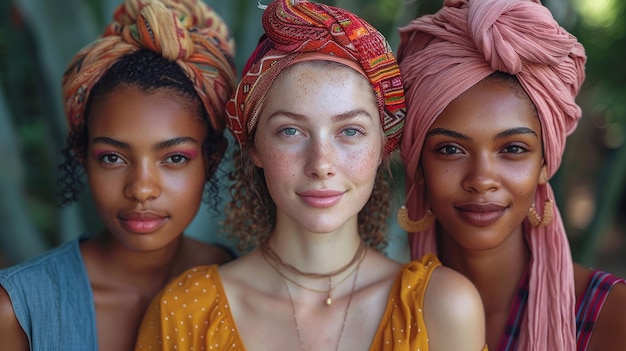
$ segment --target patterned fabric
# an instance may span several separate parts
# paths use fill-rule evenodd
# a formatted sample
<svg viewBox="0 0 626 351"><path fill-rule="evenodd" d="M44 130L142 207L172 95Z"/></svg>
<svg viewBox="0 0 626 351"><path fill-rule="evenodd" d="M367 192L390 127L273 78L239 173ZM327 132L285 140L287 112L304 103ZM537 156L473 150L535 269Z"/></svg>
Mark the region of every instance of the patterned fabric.
<svg viewBox="0 0 626 351"><path fill-rule="evenodd" d="M84 235L31 260L0 270L0 284L7 292L10 297L15 315L28 338L31 350L98 351L95 308L90 281L78 245L88 237Z"/></svg>
<svg viewBox="0 0 626 351"><path fill-rule="evenodd" d="M172 281L154 300L146 313L140 328L136 350L207 350L211 349L240 351L246 349L237 330L219 274L217 266L205 266L191 269ZM442 264L434 255L428 255L421 259L405 264L400 271L391 289L386 308L371 346L370 351L402 350L428 350L428 336L423 314L424 295L433 271Z"/></svg>
<svg viewBox="0 0 626 351"><path fill-rule="evenodd" d="M585 77L586 54L582 45L554 20L549 10L538 1L512 0L445 0L443 8L436 13L418 18L400 30L401 44L397 51L407 96L408 113L401 148L401 153L405 166L407 189L413 186L406 203L411 218L421 218L430 207L424 188L413 184L426 134L430 126L451 101L483 79L496 71L502 71L516 76L536 107L541 122L544 158L549 176L554 175L560 164L565 146L566 137L574 131L582 113L575 100ZM546 227L534 228L528 223L524 223L524 231L533 259L530 266L530 282L528 306L520 335L520 348L526 350L573 350L575 346L575 300L572 258L568 240L558 208L554 206L553 222ZM437 252L435 230L431 228L425 232L410 236L412 257L417 257L430 252ZM538 212L542 213L545 199L555 199L550 183L538 186L534 200Z"/></svg>
<svg viewBox="0 0 626 351"><path fill-rule="evenodd" d="M577 351L586 351L599 315L602 309L603 305L611 290L617 284L626 284L626 280L602 271L594 271L584 292L579 298L576 305L576 319ZM515 298L511 307L506 327L496 351L513 351L517 350L519 332L528 294L528 274L522 280Z"/></svg>
<svg viewBox="0 0 626 351"><path fill-rule="evenodd" d="M529 288L529 278L528 271L526 271L511 306L504 332L500 339L498 346L495 350L498 351L513 351L517 350L518 340L527 303Z"/></svg>
<svg viewBox="0 0 626 351"><path fill-rule="evenodd" d="M199 0L126 0L114 13L113 22L106 28L102 37L79 51L69 65L63 77L63 93L66 116L70 128L75 128L83 123L85 108L92 88L113 64L125 55L143 49L150 49L179 64L189 77L208 114L212 127L221 132L225 127L223 107L235 87L237 77L233 59L234 43L225 24L212 9Z"/></svg>
<svg viewBox="0 0 626 351"><path fill-rule="evenodd" d="M249 142L250 133L256 125L263 99L275 79L284 68L302 59L302 54L315 53L314 59L342 60L356 63L369 79L377 98L382 125L387 139L385 150L387 155L398 147L404 122L405 110L404 92L396 59L385 37L368 23L348 11L334 7L302 0L276 0L271 3L264 12L262 20L265 31L256 50L251 56L244 70L242 79L234 95L227 105L228 125L238 142L243 145Z"/></svg>
<svg viewBox="0 0 626 351"><path fill-rule="evenodd" d="M576 312L577 351L586 351L594 329L595 324L602 309L603 305L611 290L616 284L626 284L626 280L617 277L609 273L599 271L595 271L592 275L584 294L579 299L577 303Z"/></svg>

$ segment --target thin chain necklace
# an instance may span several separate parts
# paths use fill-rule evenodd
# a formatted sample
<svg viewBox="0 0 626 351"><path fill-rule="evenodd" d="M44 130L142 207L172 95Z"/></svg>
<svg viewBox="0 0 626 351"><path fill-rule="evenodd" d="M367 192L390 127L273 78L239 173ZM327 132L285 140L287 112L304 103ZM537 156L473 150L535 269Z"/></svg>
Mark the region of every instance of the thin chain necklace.
<svg viewBox="0 0 626 351"><path fill-rule="evenodd" d="M332 277L343 273L351 267L358 261L362 260L366 252L366 247L363 241L361 240L358 248L350 262L339 269L329 273L315 273L303 272L291 265L285 262L272 250L267 242L263 243L260 248L263 257L268 264L284 279L304 289L318 293L326 293L327 297L325 301L325 306L330 306L332 303L331 293L335 288L343 283L352 273L352 271L334 285L332 283ZM291 278L283 272L281 268L285 269L291 273L311 279L328 279L328 289L324 290L320 290L307 287Z"/></svg>
<svg viewBox="0 0 626 351"><path fill-rule="evenodd" d="M344 331L351 302L354 295L357 280L360 266L364 259L367 251L360 257L360 258L356 266L355 271L352 287L344 314L342 324L339 332L339 336L335 350L338 351ZM299 345L302 350L306 351L306 347L302 338L298 322L296 313L295 306L287 281L283 273L279 271L280 274L283 279L283 282L287 291L291 306L295 327L298 339ZM353 273L351 271L350 275Z"/></svg>

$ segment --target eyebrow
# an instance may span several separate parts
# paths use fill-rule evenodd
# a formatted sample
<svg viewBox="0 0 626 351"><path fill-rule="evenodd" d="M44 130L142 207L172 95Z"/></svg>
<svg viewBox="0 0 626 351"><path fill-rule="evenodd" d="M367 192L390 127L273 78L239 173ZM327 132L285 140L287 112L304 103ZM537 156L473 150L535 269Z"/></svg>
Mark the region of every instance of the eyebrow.
<svg viewBox="0 0 626 351"><path fill-rule="evenodd" d="M371 114L364 109L355 109L347 112L332 116L332 119L334 122L354 118L362 115L368 117L370 120L373 119ZM270 121L274 118L281 116L285 116L299 121L303 121L306 119L306 115L299 114L284 110L278 110L268 116L268 121Z"/></svg>
<svg viewBox="0 0 626 351"><path fill-rule="evenodd" d="M448 129L442 128L435 128L428 132L426 136L427 138L432 136L441 135L451 137L456 139L460 139L465 141L469 141L472 139L471 138L465 135Z"/></svg>
<svg viewBox="0 0 626 351"><path fill-rule="evenodd" d="M500 139L516 135L532 135L538 137L537 133L533 130L529 128L525 127L518 127L505 130L497 134L494 139ZM443 128L435 128L427 133L426 137L441 135L450 137L466 141L471 141L470 137L460 133L450 130Z"/></svg>
<svg viewBox="0 0 626 351"><path fill-rule="evenodd" d="M151 148L156 151L175 146L183 144L198 144L198 141L196 139L189 137L178 137L156 142ZM91 140L92 143L97 143L104 144L112 146L123 149L131 149L130 144L108 137L96 137Z"/></svg>
<svg viewBox="0 0 626 351"><path fill-rule="evenodd" d="M515 135L532 135L536 137L538 137L537 133L533 130L529 128L525 127L519 127L515 128L511 128L501 132L496 135L496 139L504 138Z"/></svg>

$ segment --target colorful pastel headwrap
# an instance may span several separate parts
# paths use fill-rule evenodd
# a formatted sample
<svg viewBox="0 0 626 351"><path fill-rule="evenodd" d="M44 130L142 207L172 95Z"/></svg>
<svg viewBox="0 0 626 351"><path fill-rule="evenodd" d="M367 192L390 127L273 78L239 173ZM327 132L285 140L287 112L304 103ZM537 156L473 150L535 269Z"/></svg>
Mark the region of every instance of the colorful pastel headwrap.
<svg viewBox="0 0 626 351"><path fill-rule="evenodd" d="M573 132L581 115L581 110L574 100L584 80L585 51L581 44L554 20L549 10L536 1L510 0L446 0L443 8L435 14L418 18L400 30L401 40L398 54L407 94L408 115L400 152L406 165L406 188L413 186L426 133L434 121L452 100L495 71L502 71L516 76L536 107L541 122L545 160L550 177L558 170L564 150L566 137ZM575 306L573 268L568 240L558 209L555 207L553 224L542 228L535 228L525 222L526 236L531 250L530 291L518 350L575 350ZM436 252L435 233L432 229L411 235L412 257L418 257L429 252ZM406 200L411 219L420 219L429 207L423 188L415 187ZM540 214L545 200L554 197L550 184L538 187L534 201Z"/></svg>
<svg viewBox="0 0 626 351"><path fill-rule="evenodd" d="M395 56L384 36L369 24L357 16L343 9L302 0L275 0L265 9L262 19L265 33L244 69L243 76L234 95L227 104L228 126L237 140L242 146L246 144L257 122L264 97L275 79L284 68L296 62L308 60L325 60L341 62L362 72L369 80L374 90L378 102L382 126L386 136L385 155L398 148L404 124L405 110L404 94L400 73Z"/></svg>
<svg viewBox="0 0 626 351"><path fill-rule="evenodd" d="M127 0L114 11L113 19L101 37L78 52L72 60L63 77L62 86L66 116L70 129L75 128L83 123L86 104L92 89L109 68L124 56L142 49L148 49L158 53L169 60L176 61L189 77L207 112L212 127L219 131L225 128L223 107L235 87L237 76L233 58L234 42L225 23L213 10L200 0Z"/></svg>

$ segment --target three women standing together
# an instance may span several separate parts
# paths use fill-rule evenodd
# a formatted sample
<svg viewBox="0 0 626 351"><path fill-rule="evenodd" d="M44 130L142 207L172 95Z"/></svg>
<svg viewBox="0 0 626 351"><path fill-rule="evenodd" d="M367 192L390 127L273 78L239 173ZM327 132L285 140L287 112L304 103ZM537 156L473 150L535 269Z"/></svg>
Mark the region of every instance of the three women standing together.
<svg viewBox="0 0 626 351"><path fill-rule="evenodd" d="M120 7L104 37L77 54L64 80L70 129L67 170L85 170L100 214L107 228L103 235L83 239L34 261L0 272L0 337L13 349L128 349L138 331L136 350L314 350L479 350L488 344L491 350L620 350L626 347L624 307L626 286L612 275L590 271L572 263L563 225L548 182L558 167L567 138L582 114L574 99L584 79L585 52L576 39L559 26L541 3L521 0L447 0L439 12L419 18L402 29L397 61L386 39L367 22L343 9L302 0L275 0L263 12L264 33L235 87L231 44L220 20L199 1L127 1ZM227 264L216 247L203 248L183 238L183 231L197 211L205 181L215 173L226 146L222 131L226 124L237 142L225 230L246 254ZM414 261L401 265L382 254L391 194L390 162L399 146L406 171L407 201L397 219L409 233ZM31 301L53 290L52 301L63 301L55 318L45 314L43 300ZM82 291L74 308L65 295L70 288ZM78 320L87 326L85 334L74 330ZM58 257L73 256L72 263L54 261ZM79 272L71 280L64 276L69 269ZM54 281L63 280L68 287L54 288ZM75 178L65 178L72 189Z"/></svg>

